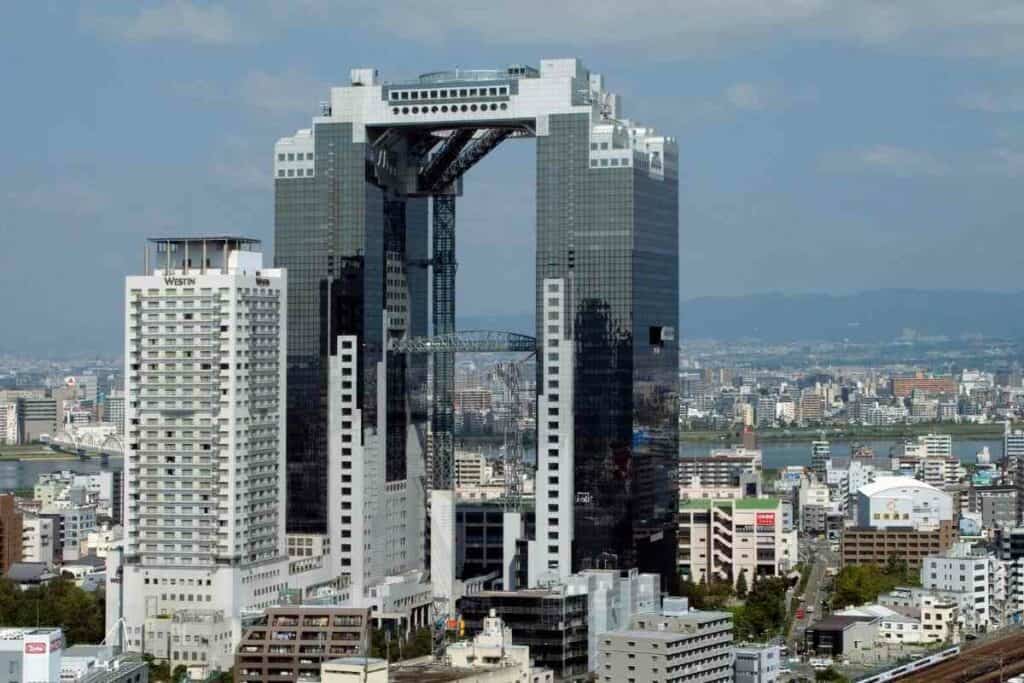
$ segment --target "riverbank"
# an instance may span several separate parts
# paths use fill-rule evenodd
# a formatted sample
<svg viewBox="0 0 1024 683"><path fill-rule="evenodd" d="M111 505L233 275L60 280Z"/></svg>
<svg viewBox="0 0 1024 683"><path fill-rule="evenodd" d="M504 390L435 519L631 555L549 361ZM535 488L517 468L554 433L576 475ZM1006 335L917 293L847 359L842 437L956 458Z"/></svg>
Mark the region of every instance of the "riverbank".
<svg viewBox="0 0 1024 683"><path fill-rule="evenodd" d="M877 439L897 439L932 433L950 434L955 439L984 439L1001 438L1004 431L1003 423L980 424L943 422L922 423L881 426L839 426L819 428L787 429L777 428L757 431L758 442L809 443L823 438L832 441L842 441ZM737 431L680 431L680 441L686 443L705 443L740 444L743 435Z"/></svg>
<svg viewBox="0 0 1024 683"><path fill-rule="evenodd" d="M16 451L0 450L0 462L5 461L64 461L71 462L80 460L77 456L70 454L44 450L34 450Z"/></svg>

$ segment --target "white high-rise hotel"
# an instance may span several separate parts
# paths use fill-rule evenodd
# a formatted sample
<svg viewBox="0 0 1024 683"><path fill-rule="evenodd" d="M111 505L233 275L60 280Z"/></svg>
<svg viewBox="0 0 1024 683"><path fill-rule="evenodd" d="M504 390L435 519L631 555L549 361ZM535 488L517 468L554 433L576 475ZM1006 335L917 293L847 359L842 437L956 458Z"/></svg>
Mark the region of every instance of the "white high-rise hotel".
<svg viewBox="0 0 1024 683"><path fill-rule="evenodd" d="M286 279L284 270L264 268L257 241L235 237L151 239L145 275L126 278L125 530L121 594L107 597L119 605L125 619L128 651L144 651L176 664L230 666L240 631L240 611L274 605L289 583L283 511L285 446Z"/></svg>

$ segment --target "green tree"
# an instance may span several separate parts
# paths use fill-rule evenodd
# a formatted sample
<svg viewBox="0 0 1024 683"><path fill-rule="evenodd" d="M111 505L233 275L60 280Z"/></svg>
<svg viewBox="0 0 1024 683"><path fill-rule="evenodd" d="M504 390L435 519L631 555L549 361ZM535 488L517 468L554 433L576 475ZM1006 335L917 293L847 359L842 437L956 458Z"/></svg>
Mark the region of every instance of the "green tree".
<svg viewBox="0 0 1024 683"><path fill-rule="evenodd" d="M818 681L834 682L839 683L848 683L849 679L841 674L830 666L829 668L819 671L815 675L815 680Z"/></svg>
<svg viewBox="0 0 1024 683"><path fill-rule="evenodd" d="M742 599L746 597L748 592L748 586L745 571L741 571L737 580L735 591L736 592L736 596Z"/></svg>
<svg viewBox="0 0 1024 683"><path fill-rule="evenodd" d="M402 633L392 635L389 643L386 629L375 629L370 632L370 656L383 659L387 658L393 662L424 656L432 653L432 633L430 628L420 628L413 632L407 637Z"/></svg>
<svg viewBox="0 0 1024 683"><path fill-rule="evenodd" d="M711 610L718 610L725 609L729 602L735 595L732 582L724 580L716 579L708 582L698 584L688 580L681 582L681 595L688 598L690 606L696 609Z"/></svg>
<svg viewBox="0 0 1024 683"><path fill-rule="evenodd" d="M177 683L188 679L188 667L183 664L178 664L180 665L175 666L171 675L171 680L175 683Z"/></svg>
<svg viewBox="0 0 1024 683"><path fill-rule="evenodd" d="M149 668L149 680L159 683L170 683L170 679L171 675L169 663L166 661L157 662L152 656L147 654L144 658Z"/></svg>
<svg viewBox="0 0 1024 683"><path fill-rule="evenodd" d="M790 582L783 577L760 577L755 580L747 596L743 611L743 618L741 622L742 634L745 639L763 640L781 632L786 622L787 612L784 598Z"/></svg>
<svg viewBox="0 0 1024 683"><path fill-rule="evenodd" d="M67 644L100 642L104 636L105 607L101 597L83 590L66 578L58 578L47 584L22 591L10 581L0 579L0 623L9 626L26 627L56 625L62 627Z"/></svg>
<svg viewBox="0 0 1024 683"><path fill-rule="evenodd" d="M908 568L905 562L896 558L891 558L884 566L869 564L845 566L834 579L831 605L836 609L873 602L880 594L888 592L899 585L918 585L918 576Z"/></svg>

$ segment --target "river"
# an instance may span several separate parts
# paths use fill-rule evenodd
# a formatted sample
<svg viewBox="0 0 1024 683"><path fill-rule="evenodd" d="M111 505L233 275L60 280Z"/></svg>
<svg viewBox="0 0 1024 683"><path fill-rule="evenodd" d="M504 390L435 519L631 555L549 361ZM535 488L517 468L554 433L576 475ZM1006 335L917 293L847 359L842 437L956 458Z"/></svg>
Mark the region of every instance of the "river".
<svg viewBox="0 0 1024 683"><path fill-rule="evenodd" d="M770 441L761 444L764 468L777 469L790 465L809 465L811 444L805 441L797 442L786 442ZM973 462L977 452L987 446L994 462L1002 458L1003 444L1001 439L972 438L968 439L959 439L953 438L953 453L964 463ZM873 449L877 457L886 459L892 447L904 441L901 437L892 439L873 439L850 441L831 441L831 449L833 456L848 457L851 452L851 447L856 444L868 446ZM685 442L680 445L680 457L692 457L706 455L722 446L714 443L702 442ZM466 450L480 450L490 459L500 458L500 446L493 444L484 444L470 447ZM535 464L535 450L528 446L524 455L527 464Z"/></svg>
<svg viewBox="0 0 1024 683"><path fill-rule="evenodd" d="M69 470L79 473L95 473L106 469L123 470L122 458L111 458L105 468L96 457L85 460L53 459L0 460L0 491L30 488L34 486L40 474ZM777 442L773 441L762 443L763 467L767 469L777 469L790 465L810 465L810 442ZM973 462L977 452L987 445L994 461L1002 457L1003 444L1001 439L953 439L953 452L962 462ZM877 456L884 458L889 454L891 448L903 439L876 439L859 441L831 441L832 454L841 457L848 457L853 444L861 444L872 448ZM722 446L711 443L683 443L680 447L681 458L708 455L711 450ZM491 459L500 457L499 446L490 444L477 446ZM535 463L535 451L531 447L526 449L525 456L527 463Z"/></svg>
<svg viewBox="0 0 1024 683"><path fill-rule="evenodd" d="M91 458L84 460L56 457L52 460L36 458L27 458L23 460L0 460L0 491L32 488L41 474L51 473L66 470L82 474L91 474L106 470L119 471L123 469L123 459L119 457L111 457L107 466L103 466L98 458Z"/></svg>
<svg viewBox="0 0 1024 683"><path fill-rule="evenodd" d="M772 441L761 444L763 467L769 469L777 469L790 465L809 465L811 444L807 442L792 443ZM962 462L974 462L975 453L987 446L994 462L1002 457L1003 445L1001 439L967 439L959 440L953 439L953 452ZM903 442L903 439L879 439L855 441L831 441L831 451L834 456L848 457L854 444L864 445L873 449L877 457L886 458L893 446ZM721 448L715 444L701 443L683 443L680 448L681 457L690 457L706 455L714 448Z"/></svg>

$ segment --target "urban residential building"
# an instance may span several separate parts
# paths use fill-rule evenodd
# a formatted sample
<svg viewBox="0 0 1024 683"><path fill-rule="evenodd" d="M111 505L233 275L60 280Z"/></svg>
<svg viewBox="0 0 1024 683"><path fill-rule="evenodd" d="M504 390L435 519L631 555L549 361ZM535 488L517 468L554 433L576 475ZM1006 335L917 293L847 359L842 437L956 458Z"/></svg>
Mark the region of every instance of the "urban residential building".
<svg viewBox="0 0 1024 683"><path fill-rule="evenodd" d="M734 647L734 683L775 683L781 679L782 658L781 653L781 646L776 644L763 645L755 644L745 644Z"/></svg>
<svg viewBox="0 0 1024 683"><path fill-rule="evenodd" d="M238 237L151 239L146 274L126 278L126 375L125 528L123 553L110 553L115 569L111 580L123 582L124 600L108 598L108 618L124 616L128 651L141 651L176 665L229 670L241 632L240 612L272 606L289 583L283 511L285 462L284 417L286 283L284 271L264 267L257 241Z"/></svg>
<svg viewBox="0 0 1024 683"><path fill-rule="evenodd" d="M366 609L297 605L289 607L277 607L266 609L261 617L246 625L234 658L234 682L278 680L294 681L317 680L321 664L330 659L368 655L371 612Z"/></svg>
<svg viewBox="0 0 1024 683"><path fill-rule="evenodd" d="M13 563L24 561L23 544L24 537L23 522L23 515L17 506L16 499L12 494L0 495L0 573L6 574Z"/></svg>
<svg viewBox="0 0 1024 683"><path fill-rule="evenodd" d="M776 498L751 498L734 500L685 500L680 503L678 564L681 576L697 584L714 579L727 580L736 583L741 575L745 575L749 587L757 577L781 575L796 559L782 556L784 550L781 501Z"/></svg>
<svg viewBox="0 0 1024 683"><path fill-rule="evenodd" d="M827 463L831 456L830 444L828 441L820 440L812 442L811 447L811 453L810 466L820 482L824 482L826 478Z"/></svg>
<svg viewBox="0 0 1024 683"><path fill-rule="evenodd" d="M596 674L597 680L607 683L618 683L632 680L655 683L691 680L709 683L730 683L734 680L732 643L733 639L732 615L726 612L704 612L695 611L679 614L638 615L634 618L630 630L601 634Z"/></svg>
<svg viewBox="0 0 1024 683"><path fill-rule="evenodd" d="M759 475L762 469L762 452L758 449L741 448L716 449L706 456L684 456L679 459L679 481L682 488L693 486L697 482L704 487L738 487L742 473L749 473Z"/></svg>
<svg viewBox="0 0 1024 683"><path fill-rule="evenodd" d="M927 590L936 590L968 594L974 614L973 618L968 615L964 615L971 623L999 625L993 613L993 597L990 591L990 573L996 560L983 556L976 556L971 551L971 545L964 543L957 543L944 553L926 558L921 567L920 574L922 587Z"/></svg>
<svg viewBox="0 0 1024 683"><path fill-rule="evenodd" d="M841 558L843 565L870 563L884 565L892 559L904 561L910 569L916 570L920 568L924 559L930 556L940 554L949 549L956 539L956 529L951 521L943 521L936 527L921 530L910 527L898 527L892 526L884 528L862 527L847 527L841 533Z"/></svg>
<svg viewBox="0 0 1024 683"><path fill-rule="evenodd" d="M895 377L891 379L891 394L898 398L907 398L915 391L921 391L927 394L939 394L958 395L958 386L956 380L950 377L927 376L918 371L914 376L906 377Z"/></svg>

